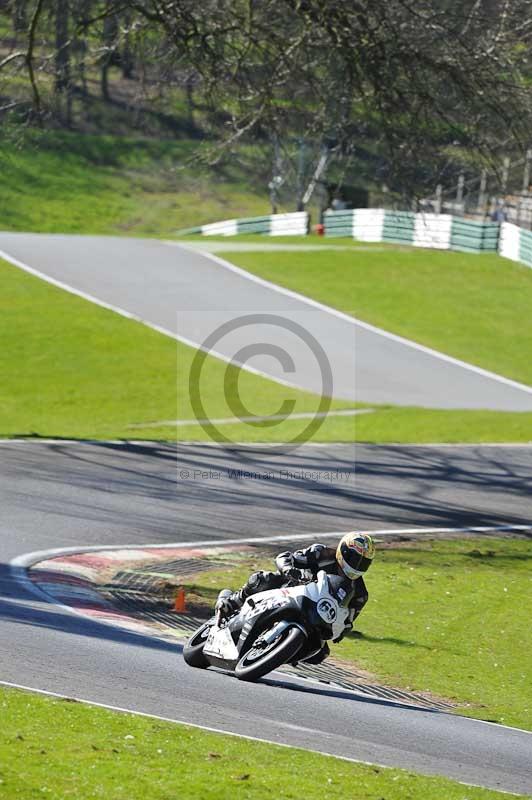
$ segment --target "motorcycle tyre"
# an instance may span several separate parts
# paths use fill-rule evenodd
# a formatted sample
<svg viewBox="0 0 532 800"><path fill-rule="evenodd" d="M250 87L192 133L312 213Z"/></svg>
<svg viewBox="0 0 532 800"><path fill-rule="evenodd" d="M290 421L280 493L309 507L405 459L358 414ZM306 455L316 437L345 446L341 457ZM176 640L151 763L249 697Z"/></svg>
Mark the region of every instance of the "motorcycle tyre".
<svg viewBox="0 0 532 800"><path fill-rule="evenodd" d="M212 627L212 622L208 622L201 626L187 641L183 648L183 657L188 666L205 669L209 666L209 662L203 653L203 648L208 637L203 635L206 628Z"/></svg>
<svg viewBox="0 0 532 800"><path fill-rule="evenodd" d="M235 668L235 674L238 679L249 681L255 681L284 664L290 662L301 648L306 639L305 635L299 627L293 626L288 631L280 640L279 645L266 653L264 657L258 659L249 665L245 664L246 654L240 659Z"/></svg>

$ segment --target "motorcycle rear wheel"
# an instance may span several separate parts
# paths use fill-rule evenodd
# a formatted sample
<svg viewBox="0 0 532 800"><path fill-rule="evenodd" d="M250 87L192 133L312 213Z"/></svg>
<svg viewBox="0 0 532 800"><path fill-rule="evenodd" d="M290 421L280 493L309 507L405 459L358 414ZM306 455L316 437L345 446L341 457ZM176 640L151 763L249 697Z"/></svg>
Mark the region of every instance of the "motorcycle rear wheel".
<svg viewBox="0 0 532 800"><path fill-rule="evenodd" d="M185 661L189 666L197 668L208 668L209 662L203 653L203 649L207 639L210 629L212 626L212 622L208 622L201 626L187 641L183 648L183 657Z"/></svg>
<svg viewBox="0 0 532 800"><path fill-rule="evenodd" d="M300 649L306 639L305 635L299 627L293 626L284 630L273 644L268 647L264 655L260 655L260 651L254 647L244 654L235 667L235 676L242 680L255 681L284 664L291 661Z"/></svg>

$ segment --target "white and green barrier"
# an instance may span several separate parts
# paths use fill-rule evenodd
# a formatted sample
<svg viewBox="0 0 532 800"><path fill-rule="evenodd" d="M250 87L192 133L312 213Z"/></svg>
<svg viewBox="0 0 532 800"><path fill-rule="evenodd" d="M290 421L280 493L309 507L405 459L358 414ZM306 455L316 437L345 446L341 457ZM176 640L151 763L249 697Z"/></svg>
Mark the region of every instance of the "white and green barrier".
<svg viewBox="0 0 532 800"><path fill-rule="evenodd" d="M532 233L517 226L511 223L503 222L501 226L499 253L502 256L525 264L532 267Z"/></svg>
<svg viewBox="0 0 532 800"><path fill-rule="evenodd" d="M484 252L497 252L499 247L500 227L498 223L488 222L483 223L462 219L464 218L453 217L451 237L451 249L477 253Z"/></svg>
<svg viewBox="0 0 532 800"><path fill-rule="evenodd" d="M414 213L379 209L356 209L352 210L324 212L325 236L348 236L361 241L399 243L428 248L461 250L475 252L497 251L499 232L499 225L495 223L481 223L460 219L447 214Z"/></svg>
<svg viewBox="0 0 532 800"><path fill-rule="evenodd" d="M384 209L363 209L326 211L324 215L324 234L328 237L348 237L361 241L399 243L418 247L456 250L475 253L492 252L532 267L532 233L511 223L477 222L445 214L404 212ZM180 231L180 235L193 234L227 236L242 234L260 234L273 236L294 235L305 235L309 233L309 215L306 211L221 221Z"/></svg>
<svg viewBox="0 0 532 800"><path fill-rule="evenodd" d="M179 235L198 234L209 236L231 236L241 234L260 234L273 236L294 235L306 235L309 230L309 214L305 212L287 213L248 218L226 220L179 231Z"/></svg>

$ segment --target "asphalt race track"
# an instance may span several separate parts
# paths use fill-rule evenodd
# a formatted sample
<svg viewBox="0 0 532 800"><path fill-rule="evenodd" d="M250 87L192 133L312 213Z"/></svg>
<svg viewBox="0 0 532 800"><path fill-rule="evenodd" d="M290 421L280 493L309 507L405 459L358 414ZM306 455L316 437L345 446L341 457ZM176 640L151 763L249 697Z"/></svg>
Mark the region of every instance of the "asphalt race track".
<svg viewBox="0 0 532 800"><path fill-rule="evenodd" d="M305 446L287 456L251 448L228 450L205 445L133 445L27 441L0 443L0 642L0 680L235 732L383 764L401 766L431 774L440 773L467 782L522 793L532 792L531 734L451 715L408 707L277 674L250 686L218 672L190 670L181 660L179 647L90 621L36 599L13 574L8 563L20 554L57 547L182 542L236 537L308 533L311 541L319 531L344 530L357 526L375 529L420 526L456 527L472 525L531 524L532 447L427 447ZM229 468L256 472L255 478L241 479L228 476ZM330 473L338 468L342 474L330 481Z"/></svg>
<svg viewBox="0 0 532 800"><path fill-rule="evenodd" d="M307 534L310 542L330 530L525 525L531 522L532 447L438 447L304 446L287 455L244 447L227 450L215 446L21 441L0 442L0 642L0 680L279 742L431 774L443 774L466 782L523 793L532 792L531 734L429 710L417 709L276 673L253 686L218 672L190 670L181 660L180 647L87 620L36 598L9 565L16 556L52 548L166 543ZM0 250L45 275L198 345L218 327L242 315L267 314L294 323L320 341L331 367L336 395L353 400L427 406L532 410L532 392L420 350L253 281L197 252L159 241L0 233ZM263 319L250 337L250 327L241 326L213 346L226 359L253 340L269 343L271 355L255 355L252 366L279 379L287 377L271 348L288 349L297 367L288 377L302 387L321 391L321 375L305 344L283 326L268 325ZM255 473L246 479L230 476L229 469Z"/></svg>
<svg viewBox="0 0 532 800"><path fill-rule="evenodd" d="M0 233L0 253L92 297L127 312L195 345L202 345L212 333L214 338L208 349L229 360L252 343L263 342L260 352L241 357L244 362L268 375L311 390L354 401L439 408L469 408L520 411L532 411L532 389L478 371L419 348L342 315L305 302L301 297L282 293L220 263L211 256L174 244L155 240L34 234ZM328 361L332 375L332 387L323 381ZM222 325L234 327L232 332L219 330Z"/></svg>

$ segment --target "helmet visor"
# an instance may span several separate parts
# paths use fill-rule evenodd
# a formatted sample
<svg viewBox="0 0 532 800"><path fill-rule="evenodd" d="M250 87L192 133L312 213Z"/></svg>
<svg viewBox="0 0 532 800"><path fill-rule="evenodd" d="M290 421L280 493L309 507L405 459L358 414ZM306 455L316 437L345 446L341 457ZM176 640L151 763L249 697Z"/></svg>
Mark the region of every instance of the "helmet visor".
<svg viewBox="0 0 532 800"><path fill-rule="evenodd" d="M353 579L359 577L367 571L372 562L372 558L369 558L361 554L355 552L344 543L339 549L338 560L342 569L348 578Z"/></svg>

